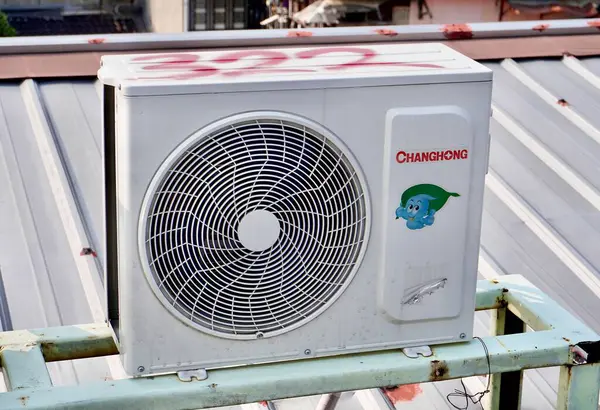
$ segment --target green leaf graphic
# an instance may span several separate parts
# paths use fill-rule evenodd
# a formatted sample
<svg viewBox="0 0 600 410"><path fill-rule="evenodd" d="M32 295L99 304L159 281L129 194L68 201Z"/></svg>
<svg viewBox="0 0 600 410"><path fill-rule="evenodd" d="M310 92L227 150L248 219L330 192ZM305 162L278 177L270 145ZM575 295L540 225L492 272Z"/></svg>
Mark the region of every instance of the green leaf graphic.
<svg viewBox="0 0 600 410"><path fill-rule="evenodd" d="M401 197L401 205L402 207L406 206L406 202L412 197L416 195L423 194L428 195L434 198L430 203L429 209L435 210L437 212L444 206L450 197L460 197L458 193L449 192L439 186L431 184L420 184L411 187L404 191Z"/></svg>

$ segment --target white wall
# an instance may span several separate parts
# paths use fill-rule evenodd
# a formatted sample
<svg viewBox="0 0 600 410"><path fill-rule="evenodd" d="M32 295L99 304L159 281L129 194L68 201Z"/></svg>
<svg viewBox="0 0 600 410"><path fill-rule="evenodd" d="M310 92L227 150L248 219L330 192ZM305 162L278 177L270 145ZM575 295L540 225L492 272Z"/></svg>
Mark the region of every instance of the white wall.
<svg viewBox="0 0 600 410"><path fill-rule="evenodd" d="M187 5L187 1L181 0L146 0L145 5L145 10L148 27L148 29L154 32L165 33L183 32L185 27L184 25L184 21L187 15L184 11L184 5Z"/></svg>

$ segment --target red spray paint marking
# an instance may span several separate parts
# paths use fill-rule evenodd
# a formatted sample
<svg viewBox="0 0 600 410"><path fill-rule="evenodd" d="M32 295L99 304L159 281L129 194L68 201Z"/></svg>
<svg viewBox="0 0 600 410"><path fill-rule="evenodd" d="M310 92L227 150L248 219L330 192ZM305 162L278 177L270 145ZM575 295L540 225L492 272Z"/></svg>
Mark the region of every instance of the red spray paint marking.
<svg viewBox="0 0 600 410"><path fill-rule="evenodd" d="M172 79L183 80L204 77L217 74L219 70L206 64L199 64L199 55L188 53L168 53L166 54L154 54L135 57L131 61L150 61L155 64L146 65L141 68L144 70L158 70L181 69L186 70L186 72L160 77L153 77L148 79Z"/></svg>
<svg viewBox="0 0 600 410"><path fill-rule="evenodd" d="M144 70L160 70L178 68L185 68L192 69L191 65L197 62L199 58L196 54L186 53L168 53L166 54L155 54L140 56L133 58L131 62L144 61L149 61L155 63L143 67Z"/></svg>
<svg viewBox="0 0 600 410"><path fill-rule="evenodd" d="M89 39L88 42L90 44L101 44L105 42L105 39L103 38L97 38L93 39Z"/></svg>
<svg viewBox="0 0 600 410"><path fill-rule="evenodd" d="M222 72L223 75L230 76L237 76L245 74L248 74L247 70L254 70L254 72L269 73L296 72L312 72L315 70L309 69L290 69L292 68L276 69L275 67L281 64L289 59L288 55L282 52L273 50L242 50L225 54L211 61L219 65L221 64L234 63L239 61L244 58L251 57L259 57L259 59L252 61L253 65L249 65L238 70L228 71Z"/></svg>
<svg viewBox="0 0 600 410"><path fill-rule="evenodd" d="M442 29L445 37L450 40L470 39L473 38L473 33L471 27L467 24L445 24Z"/></svg>
<svg viewBox="0 0 600 410"><path fill-rule="evenodd" d="M540 24L533 27L532 30L542 32L549 28L549 24Z"/></svg>
<svg viewBox="0 0 600 410"><path fill-rule="evenodd" d="M375 29L375 32L376 34L385 36L394 37L398 35L398 32L395 31L390 29Z"/></svg>
<svg viewBox="0 0 600 410"><path fill-rule="evenodd" d="M344 63L327 67L327 69L341 69L350 66L357 66L366 65L370 59L376 56L376 52L371 49L356 47L334 47L330 48L320 48L301 51L295 55L296 57L302 59L310 59L332 53L354 53L358 55L357 59L348 63Z"/></svg>
<svg viewBox="0 0 600 410"><path fill-rule="evenodd" d="M287 36L288 37L310 37L314 34L312 32L308 31L288 31Z"/></svg>
<svg viewBox="0 0 600 410"><path fill-rule="evenodd" d="M373 58L377 57L378 53L370 48L356 47L332 47L303 50L292 56L277 50L242 50L225 53L210 61L200 62L200 55L188 53L175 53L144 55L136 57L131 61L147 61L152 63L141 67L144 70L183 70L183 72L161 77L148 77L144 79L176 79L181 80L204 77L219 74L227 76L237 76L256 73L272 73L315 72L317 68L278 68L278 66L291 58L310 59L333 53L353 54L357 57L349 57L350 61L324 67L327 70L341 70L353 67L370 66L401 66L427 68L444 68L438 64L424 63L394 62L372 62ZM256 57L245 67L230 71L226 70L228 64L239 62L243 58Z"/></svg>
<svg viewBox="0 0 600 410"><path fill-rule="evenodd" d="M372 62L371 60L377 56L377 53L372 49L357 47L330 47L332 48L314 49L302 51L296 54L296 58L308 59L331 53L352 53L357 54L357 58L353 61L326 67L329 70L339 70L351 67L372 66L406 66L426 68L443 68L437 64L421 63L393 62Z"/></svg>
<svg viewBox="0 0 600 410"><path fill-rule="evenodd" d="M419 384L411 384L407 385L403 385L395 387L383 389L390 402L395 405L398 402L405 402L414 400L418 395L422 393L422 390Z"/></svg>
<svg viewBox="0 0 600 410"><path fill-rule="evenodd" d="M600 20L592 20L587 22L588 26L593 27L594 27L600 30Z"/></svg>

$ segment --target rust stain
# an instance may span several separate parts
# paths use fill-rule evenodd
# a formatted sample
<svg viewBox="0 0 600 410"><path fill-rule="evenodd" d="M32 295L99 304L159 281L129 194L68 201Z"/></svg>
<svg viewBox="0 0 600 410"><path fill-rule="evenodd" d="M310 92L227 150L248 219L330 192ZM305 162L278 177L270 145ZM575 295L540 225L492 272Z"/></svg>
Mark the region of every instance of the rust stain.
<svg viewBox="0 0 600 410"><path fill-rule="evenodd" d="M501 308L504 308L508 306L508 304L504 298L503 296L500 296L496 297L496 302L495 304Z"/></svg>
<svg viewBox="0 0 600 410"><path fill-rule="evenodd" d="M563 340L569 343L571 342L571 340L565 337L563 337Z"/></svg>
<svg viewBox="0 0 600 410"><path fill-rule="evenodd" d="M557 103L558 104L564 107L568 106L570 104L564 99L562 98L558 100Z"/></svg>
<svg viewBox="0 0 600 410"><path fill-rule="evenodd" d="M76 350L71 350L72 346L66 345L60 346L53 342L42 342L40 347L43 355L47 361L56 361L88 358L118 354L118 348L112 343L100 339L98 340L91 340L82 345L77 346Z"/></svg>
<svg viewBox="0 0 600 410"><path fill-rule="evenodd" d="M587 22L588 26L593 27L594 27L600 30L600 20L592 20Z"/></svg>
<svg viewBox="0 0 600 410"><path fill-rule="evenodd" d="M537 31L542 32L549 28L549 24L539 24L531 28L535 31Z"/></svg>
<svg viewBox="0 0 600 410"><path fill-rule="evenodd" d="M312 32L308 31L288 31L287 36L288 37L310 37L314 34Z"/></svg>
<svg viewBox="0 0 600 410"><path fill-rule="evenodd" d="M445 37L450 40L470 39L473 38L473 33L471 27L467 24L447 24L442 27L442 31Z"/></svg>
<svg viewBox="0 0 600 410"><path fill-rule="evenodd" d="M398 32L395 31L390 29L376 29L374 30L376 34L385 36L394 37L398 35Z"/></svg>
<svg viewBox="0 0 600 410"><path fill-rule="evenodd" d="M409 385L404 385L389 387L385 388L384 391L386 395L391 402L394 406L397 402L406 402L414 400L417 396L423 392L419 384L407 384Z"/></svg>
<svg viewBox="0 0 600 410"><path fill-rule="evenodd" d="M21 403L22 406L25 407L27 406L27 402L29 398L28 396L23 396L19 397L19 399Z"/></svg>
<svg viewBox="0 0 600 410"><path fill-rule="evenodd" d="M91 248L87 247L84 247L80 252L80 256L85 256L90 255L94 257L97 257L97 253Z"/></svg>
<svg viewBox="0 0 600 410"><path fill-rule="evenodd" d="M429 377L429 381L437 381L444 380L449 378L449 370L447 365L444 361L434 360L431 363L431 371Z"/></svg>
<svg viewBox="0 0 600 410"><path fill-rule="evenodd" d="M216 389L217 386L219 386L215 383L210 384L208 387L210 387L212 389Z"/></svg>
<svg viewBox="0 0 600 410"><path fill-rule="evenodd" d="M95 38L93 39L89 39L88 42L90 44L101 44L105 42L105 39L103 38Z"/></svg>

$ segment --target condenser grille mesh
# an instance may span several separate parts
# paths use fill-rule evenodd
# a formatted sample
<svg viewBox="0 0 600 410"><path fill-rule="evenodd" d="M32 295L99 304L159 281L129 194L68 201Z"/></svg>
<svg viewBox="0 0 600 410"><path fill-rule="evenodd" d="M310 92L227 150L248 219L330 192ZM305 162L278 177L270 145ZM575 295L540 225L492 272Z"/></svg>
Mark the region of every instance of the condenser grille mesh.
<svg viewBox="0 0 600 410"><path fill-rule="evenodd" d="M351 278L366 240L367 224L366 198L357 173L344 153L328 138L300 124L278 120L261 119L232 124L199 139L179 156L160 178L160 182L153 192L145 222L145 245L151 276L160 292L171 306L202 329L229 337L261 337L273 332L280 333L319 312L336 297ZM254 211L265 211L277 219L279 227L270 246L259 250L248 249L241 240L240 226L245 216ZM253 234L258 238L265 233L259 226Z"/></svg>

